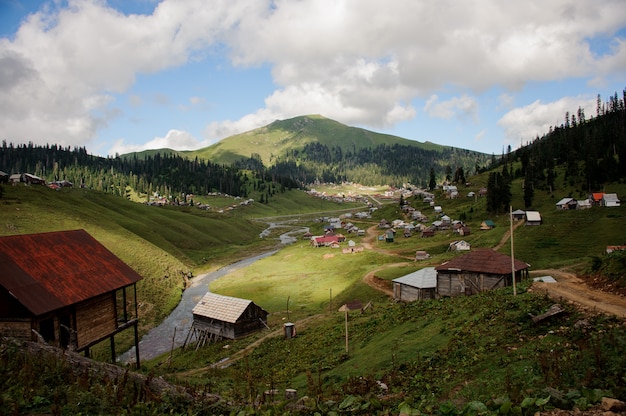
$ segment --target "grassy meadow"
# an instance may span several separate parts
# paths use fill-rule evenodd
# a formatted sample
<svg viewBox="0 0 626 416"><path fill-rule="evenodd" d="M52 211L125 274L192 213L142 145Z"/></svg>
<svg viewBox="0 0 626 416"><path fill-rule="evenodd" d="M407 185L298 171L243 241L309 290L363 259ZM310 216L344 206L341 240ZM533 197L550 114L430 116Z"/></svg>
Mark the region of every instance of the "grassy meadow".
<svg viewBox="0 0 626 416"><path fill-rule="evenodd" d="M515 298L508 288L475 296L405 304L395 302L362 282L365 275L374 269L378 278L389 281L423 267L437 265L457 254L448 251L450 241L461 239L450 231L428 238L397 236L392 244L375 238L372 250L348 254L335 249L312 247L302 238L269 256L211 283L212 292L253 300L269 312L270 329L240 340L221 341L198 349L177 350L171 357L160 357L145 363L142 371L206 392L217 393L235 402L250 403L267 388L296 388L299 395L336 400L317 404L321 413L335 411L347 396L372 414L399 407L430 414L447 403L456 408L478 401L494 409L506 405L520 407L525 398L549 398L551 405L583 407L593 402L588 392L596 390L626 399L626 387L623 376L626 329L622 322L604 316L585 317L571 305L565 305L567 314L534 326L528 315L542 314L554 301L531 291L525 281ZM81 189L51 190L43 187L5 186L0 205L0 235L6 235L83 228L145 277L139 285L141 333L158 324L176 305L184 286L183 275L191 271L195 276L251 255L277 248L278 229L264 239L258 236L270 220L291 219L293 227L309 227L313 234L321 234L323 224L315 220L322 215L337 216L346 210L364 210L359 204L336 204L296 191L274 194L269 203L240 207L237 199L223 196L197 198L215 208L207 211L189 207L151 207L109 195ZM536 191L532 209L541 212L543 224L537 227L520 226L514 233L515 256L535 269L569 267L583 270L594 256L601 256L607 244L624 244L625 207L559 212L554 204L566 195L582 198L582 191L570 187L560 175L556 192ZM472 178L473 186L459 186L460 198L448 201L440 191L436 191L436 201L453 220L463 216L473 233L463 238L475 247L494 247L503 239L510 226L508 214L495 216L486 214L485 199L464 197L487 183L485 174ZM383 218L389 221L403 217L396 202L382 205L369 220L350 220L361 229L374 226ZM345 340L346 314L336 311L342 304L356 300L373 305L367 310L348 313L348 352ZM431 206L414 197L407 201L428 216L430 222L437 219ZM296 322L297 337L287 340L281 335L284 322ZM519 180L512 185L513 209L523 208ZM223 369L213 364L240 354L248 346L250 351ZM608 184L605 191L626 195L626 184ZM433 258L420 262L412 262L416 250L427 250ZM497 227L488 231L479 230L481 221L491 218ZM351 234L346 237L360 246L365 239ZM533 401L528 409L542 410L545 404ZM383 401L378 381L389 387ZM510 240L506 240L500 252L510 254ZM120 336L119 352L131 341ZM577 324L586 317L589 327ZM336 186L327 191L342 191Z"/></svg>

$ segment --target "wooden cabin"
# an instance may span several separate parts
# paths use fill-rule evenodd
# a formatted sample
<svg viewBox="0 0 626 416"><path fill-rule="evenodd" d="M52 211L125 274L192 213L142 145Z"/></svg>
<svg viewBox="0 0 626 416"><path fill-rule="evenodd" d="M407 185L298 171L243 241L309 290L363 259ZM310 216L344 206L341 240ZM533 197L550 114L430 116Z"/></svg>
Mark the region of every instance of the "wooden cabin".
<svg viewBox="0 0 626 416"><path fill-rule="evenodd" d="M223 338L238 339L267 327L267 320L268 312L255 304L250 300L220 295L210 292L205 294L193 309L193 323L185 343L197 341L199 345L209 341Z"/></svg>
<svg viewBox="0 0 626 416"><path fill-rule="evenodd" d="M436 267L437 277L437 296L471 295L498 288L512 286L513 282L512 277L512 258L491 249L477 249L469 253L455 258ZM520 282L523 277L527 277L529 264L516 259L514 262L516 282Z"/></svg>
<svg viewBox="0 0 626 416"><path fill-rule="evenodd" d="M393 280L393 296L395 300L409 302L418 300L433 299L436 297L437 274L434 267L427 267Z"/></svg>
<svg viewBox="0 0 626 416"><path fill-rule="evenodd" d="M137 318L136 283L143 278L84 230L65 231L0 237L0 335L30 341L44 341L51 345L84 353L88 356L91 347L107 339L111 341L112 361L115 362L115 351L114 336L127 328L134 328L137 365L139 365Z"/></svg>

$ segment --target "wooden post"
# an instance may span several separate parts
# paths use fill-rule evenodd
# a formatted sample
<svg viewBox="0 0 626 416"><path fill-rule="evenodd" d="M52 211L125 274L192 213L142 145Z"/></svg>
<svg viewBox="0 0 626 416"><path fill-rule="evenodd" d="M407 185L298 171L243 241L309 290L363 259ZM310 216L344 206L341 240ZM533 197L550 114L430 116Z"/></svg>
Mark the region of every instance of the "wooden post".
<svg viewBox="0 0 626 416"><path fill-rule="evenodd" d="M135 311L134 334L135 349L136 361L136 369L139 370L140 366L139 342L138 325L139 318L138 313L138 307L137 294L136 283L133 284L134 299Z"/></svg>
<svg viewBox="0 0 626 416"><path fill-rule="evenodd" d="M135 345L136 365L136 366L137 371L140 367L139 343L138 326L138 320L135 320L134 327L134 335Z"/></svg>
<svg viewBox="0 0 626 416"><path fill-rule="evenodd" d="M332 313L332 288L328 289L330 290L330 297L329 308L329 312Z"/></svg>
<svg viewBox="0 0 626 416"><path fill-rule="evenodd" d="M348 327L348 309L346 306L345 315L345 341L346 353L350 352L349 351L349 346Z"/></svg>
<svg viewBox="0 0 626 416"><path fill-rule="evenodd" d="M511 251L511 264L513 284L513 293L515 297L516 295L516 284L515 273L514 252L514 248L513 229L513 225L512 206L510 206L510 229Z"/></svg>
<svg viewBox="0 0 626 416"><path fill-rule="evenodd" d="M112 364L116 365L116 358L115 343L114 336L113 334L110 338L111 356Z"/></svg>
<svg viewBox="0 0 626 416"><path fill-rule="evenodd" d="M175 326L174 330L170 352L168 362L168 369L171 365L171 363L175 341L176 332L177 328Z"/></svg>

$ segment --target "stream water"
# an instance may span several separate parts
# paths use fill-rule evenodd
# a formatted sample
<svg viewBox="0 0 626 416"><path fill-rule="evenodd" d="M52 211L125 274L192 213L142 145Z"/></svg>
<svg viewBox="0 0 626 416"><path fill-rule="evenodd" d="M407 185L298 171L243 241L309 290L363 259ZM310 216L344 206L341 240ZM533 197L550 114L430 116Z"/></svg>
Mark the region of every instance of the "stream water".
<svg viewBox="0 0 626 416"><path fill-rule="evenodd" d="M209 290L209 285L214 280L229 274L237 270L248 266L261 259L270 256L278 251L274 250L263 254L242 260L212 272L197 276L189 287L184 290L181 300L177 306L163 322L143 336L139 343L140 361L151 359L168 352L183 345L193 322L192 309ZM296 233L300 235L309 229L305 227L295 228L291 225L276 222L268 224L268 228L261 233L260 238L268 237L274 228L290 228L288 232L281 234L279 238L282 244L290 244L297 241ZM135 362L135 346L131 349L118 356L117 361L123 363Z"/></svg>

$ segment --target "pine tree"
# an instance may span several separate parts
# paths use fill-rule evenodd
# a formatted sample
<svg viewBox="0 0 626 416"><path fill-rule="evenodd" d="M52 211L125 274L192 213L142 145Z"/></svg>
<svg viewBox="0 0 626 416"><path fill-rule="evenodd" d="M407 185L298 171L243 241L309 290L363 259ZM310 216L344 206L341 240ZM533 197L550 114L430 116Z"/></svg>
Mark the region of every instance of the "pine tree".
<svg viewBox="0 0 626 416"><path fill-rule="evenodd" d="M434 168L431 167L430 171L429 188L430 190L434 190L436 188L436 184L435 173Z"/></svg>

